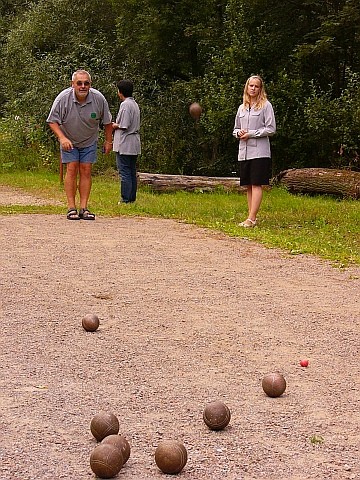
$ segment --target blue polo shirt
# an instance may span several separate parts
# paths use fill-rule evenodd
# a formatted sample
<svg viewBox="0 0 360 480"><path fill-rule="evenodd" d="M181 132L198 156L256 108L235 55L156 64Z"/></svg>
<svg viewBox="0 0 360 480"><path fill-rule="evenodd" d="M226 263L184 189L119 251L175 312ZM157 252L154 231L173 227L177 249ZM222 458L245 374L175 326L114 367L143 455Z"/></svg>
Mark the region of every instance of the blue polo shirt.
<svg viewBox="0 0 360 480"><path fill-rule="evenodd" d="M61 92L55 99L47 120L48 123L57 123L66 137L72 142L73 146L79 148L88 147L94 144L98 139L100 120L105 125L111 123L112 119L107 101L103 95L96 89L90 88L89 93L84 103L79 103L75 95L73 87L69 87Z"/></svg>

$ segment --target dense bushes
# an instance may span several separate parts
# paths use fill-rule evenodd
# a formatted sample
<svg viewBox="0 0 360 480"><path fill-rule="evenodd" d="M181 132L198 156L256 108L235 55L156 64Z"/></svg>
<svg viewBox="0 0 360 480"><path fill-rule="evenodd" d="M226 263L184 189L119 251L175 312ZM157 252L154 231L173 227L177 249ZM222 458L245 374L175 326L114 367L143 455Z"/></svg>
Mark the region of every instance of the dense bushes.
<svg viewBox="0 0 360 480"><path fill-rule="evenodd" d="M92 73L94 86L106 94L114 116L118 108L115 83L121 76L133 79L136 87L135 96L142 109L142 143L141 170L168 173L230 175L236 167L236 141L231 135L236 111L242 97L243 84L250 74L260 73L266 81L269 97L274 106L279 131L272 141L275 172L292 167L330 166L359 168L360 136L359 78L360 72L360 6L356 0L325 2L295 0L278 8L268 0L216 0L175 2L167 0L85 0L78 10L70 0L40 0L29 3L6 0L1 8L0 35L2 88L0 98L2 140L11 138L12 150L25 147L39 156L39 163L46 167L57 166L56 144L44 122L55 95L69 84L71 73L78 68L86 68ZM188 114L188 106L193 101L199 101L205 110L199 122L194 122ZM4 165L13 165L3 140L0 154ZM111 166L114 162L111 157L103 161Z"/></svg>

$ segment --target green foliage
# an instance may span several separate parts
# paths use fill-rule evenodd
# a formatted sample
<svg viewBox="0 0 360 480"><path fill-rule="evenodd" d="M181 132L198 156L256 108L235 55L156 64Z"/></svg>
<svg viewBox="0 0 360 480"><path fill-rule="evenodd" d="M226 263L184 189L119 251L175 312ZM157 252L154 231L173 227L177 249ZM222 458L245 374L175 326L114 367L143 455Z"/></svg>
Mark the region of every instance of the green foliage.
<svg viewBox="0 0 360 480"><path fill-rule="evenodd" d="M143 151L140 167L143 171L162 171L167 173L207 175L216 174L228 176L233 171L236 158L236 143L231 134L233 126L233 111L227 119L227 124L224 120L224 111L212 109L213 103L208 96L202 96L204 85L194 79L192 82L175 81L166 91L155 93L156 101L142 101L143 129L142 137ZM199 101L203 107L203 112L199 121L193 120L189 114L189 105L194 101ZM213 129L215 115L220 116L216 131ZM231 149L226 148L231 140Z"/></svg>
<svg viewBox="0 0 360 480"><path fill-rule="evenodd" d="M317 148L318 159L325 165L331 160L331 166L349 166L355 169L360 167L359 157L360 147L360 107L359 103L360 87L360 75L348 73L347 86L338 98L332 98L330 92L319 92L313 84L312 96L307 99L304 112L309 134L309 142L312 142Z"/></svg>
<svg viewBox="0 0 360 480"><path fill-rule="evenodd" d="M311 27L298 43L295 54L302 77L308 81L313 81L323 90L327 90L331 84L332 96L339 96L347 83L346 74L347 70L359 72L360 62L360 5L358 0L334 0L326 2L314 1L306 2L311 9Z"/></svg>
<svg viewBox="0 0 360 480"><path fill-rule="evenodd" d="M118 100L114 83L120 78L131 78L135 84L135 96L142 110L141 130L143 149L140 167L150 171L212 175L229 175L236 169L237 143L232 135L235 113L242 100L243 85L250 74L261 74L266 83L270 100L274 106L278 129L272 140L274 173L290 167L330 166L359 168L360 134L358 101L360 66L360 6L358 0L294 0L277 5L269 0L182 0L84 0L79 9L69 0L4 0L0 7L0 43L2 88L0 94L0 114L4 120L2 128L18 148L24 147L40 154L40 166L53 150L53 159L44 164L55 168L57 146L45 123L48 112L56 95L69 84L72 72L79 67L91 71L94 86L107 96L113 115L118 111ZM198 101L204 108L198 124L189 117L188 108L192 101ZM111 159L105 158L104 165L110 166Z"/></svg>
<svg viewBox="0 0 360 480"><path fill-rule="evenodd" d="M308 125L304 118L304 85L303 81L297 78L293 78L284 71L281 71L278 76L269 86L268 91L269 97L273 104L277 125L277 134L271 139L272 145L272 152L274 171L278 172L288 168L300 168L308 165L308 159L311 158L313 145L308 142L308 136L303 133L308 131Z"/></svg>
<svg viewBox="0 0 360 480"><path fill-rule="evenodd" d="M17 18L7 36L4 48L4 63L2 70L4 81L4 90L7 101L6 107L9 114L21 117L29 115L37 123L43 125L54 98L60 90L69 86L72 72L78 68L85 68L92 72L95 87L100 86L108 93L114 90L110 76L105 84L98 80L104 78L103 71L111 72L111 62L112 52L111 43L114 25L114 15L110 2L94 1L83 2L81 9L74 9L74 4L68 0L53 0L51 1L39 1Z"/></svg>
<svg viewBox="0 0 360 480"><path fill-rule="evenodd" d="M144 100L142 110L143 122L142 145L143 143L140 169L148 171L164 171L168 173L186 174L189 170L189 164L193 166L190 170L196 171L195 164L199 164L201 157L201 152L195 145L194 138L197 134L197 125L191 119L187 111L190 101L183 90L184 84L180 81L164 92L156 92L152 93L156 98L156 102Z"/></svg>
<svg viewBox="0 0 360 480"><path fill-rule="evenodd" d="M0 171L26 170L28 171L40 169L48 169L53 170L58 167L58 159L55 159L54 150L48 143L44 141L44 125L36 125L35 121L30 116L16 117L10 117L0 122Z"/></svg>
<svg viewBox="0 0 360 480"><path fill-rule="evenodd" d="M123 3L123 8L118 20L118 40L120 45L124 47L124 75L134 79L141 95L138 99L142 110L142 141L143 145L142 168L152 171L161 171L169 173L200 174L230 174L236 157L233 139L231 135L235 109L231 107L231 115L229 119L229 96L228 85L214 41L219 45L224 45L225 2L189 2L137 1L130 0ZM199 101L205 110L199 123L195 123L189 116L188 107L192 101ZM135 43L130 31L135 26L142 25ZM221 105L219 101L219 86L216 81L221 81ZM144 79L143 71L149 73Z"/></svg>

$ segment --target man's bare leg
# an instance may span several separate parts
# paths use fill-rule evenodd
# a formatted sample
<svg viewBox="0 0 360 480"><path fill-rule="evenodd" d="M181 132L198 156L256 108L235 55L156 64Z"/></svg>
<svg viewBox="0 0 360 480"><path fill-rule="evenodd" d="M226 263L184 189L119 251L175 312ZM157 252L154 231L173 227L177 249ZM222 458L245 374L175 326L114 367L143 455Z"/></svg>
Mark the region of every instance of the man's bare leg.
<svg viewBox="0 0 360 480"><path fill-rule="evenodd" d="M77 176L79 169L79 162L71 162L66 164L66 172L64 184L65 192L67 197L68 207L69 209L76 208L76 204L75 200L77 187Z"/></svg>
<svg viewBox="0 0 360 480"><path fill-rule="evenodd" d="M80 167L79 171L80 175L79 185L80 201L80 209L87 209L88 201L90 194L92 182L91 172L92 170L92 164L88 163L80 163Z"/></svg>

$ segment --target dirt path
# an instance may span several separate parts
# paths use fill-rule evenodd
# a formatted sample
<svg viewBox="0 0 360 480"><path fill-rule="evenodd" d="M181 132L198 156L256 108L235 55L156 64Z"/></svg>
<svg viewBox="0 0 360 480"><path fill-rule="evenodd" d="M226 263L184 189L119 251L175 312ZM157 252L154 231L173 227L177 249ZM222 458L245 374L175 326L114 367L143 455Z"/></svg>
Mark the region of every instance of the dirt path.
<svg viewBox="0 0 360 480"><path fill-rule="evenodd" d="M360 384L359 365L360 343L360 268L338 271L325 262L309 256L290 257L277 250L269 250L245 240L235 239L169 220L134 218L99 218L94 222L69 222L62 216L16 215L0 217L0 287L1 309L0 367L0 480L94 479L88 460L95 443L88 427L93 416L101 410L114 412L120 420L120 432L131 442L131 457L117 478L141 480L167 478L157 468L152 457L160 439L177 437L188 449L188 462L179 478L186 480L257 479L277 480L336 479L360 479ZM210 432L202 421L202 410L210 400L225 400L232 413L230 425L222 432ZM262 376L271 371L281 371L287 380L286 393L278 399L267 398L261 389ZM99 315L101 323L98 332L86 333L81 326L82 316L90 311ZM299 367L300 358L309 358L309 368Z"/></svg>

